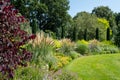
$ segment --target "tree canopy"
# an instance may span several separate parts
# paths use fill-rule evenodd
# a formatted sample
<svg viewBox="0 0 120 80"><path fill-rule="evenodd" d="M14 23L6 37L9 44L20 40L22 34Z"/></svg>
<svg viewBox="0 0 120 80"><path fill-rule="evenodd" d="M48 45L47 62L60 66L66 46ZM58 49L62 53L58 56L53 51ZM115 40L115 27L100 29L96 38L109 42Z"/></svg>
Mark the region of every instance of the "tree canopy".
<svg viewBox="0 0 120 80"><path fill-rule="evenodd" d="M94 14L98 17L107 19L109 22L111 28L115 26L115 19L113 11L107 6L98 6L100 7L96 7L92 10L92 14Z"/></svg>
<svg viewBox="0 0 120 80"><path fill-rule="evenodd" d="M115 16L116 24L119 25L120 21L120 13L116 13Z"/></svg>
<svg viewBox="0 0 120 80"><path fill-rule="evenodd" d="M69 10L69 1L67 0L33 0L35 1L31 0L12 0L10 1L14 4L16 8L20 10L20 13L29 19L32 27L33 33L35 32L34 29L35 29L34 27L34 23L37 23L36 27L35 25L36 28L37 24L40 29L45 31L46 30L50 30L54 32L57 32L58 28L59 28L66 25L66 21L68 20L68 15L67 17L68 13L67 10Z"/></svg>
<svg viewBox="0 0 120 80"><path fill-rule="evenodd" d="M75 23L75 27L78 28L75 30L78 30L78 34L76 35L78 35L78 39L84 39L84 36L83 36L85 33L86 31L87 35L87 39L90 40L95 38L95 32L97 28L100 30L100 34L99 32L100 36L100 40L104 40L106 35L105 32L106 34L106 27L109 27L109 23L106 19L98 18L93 14L91 14L87 12L81 12L79 13L73 18Z"/></svg>

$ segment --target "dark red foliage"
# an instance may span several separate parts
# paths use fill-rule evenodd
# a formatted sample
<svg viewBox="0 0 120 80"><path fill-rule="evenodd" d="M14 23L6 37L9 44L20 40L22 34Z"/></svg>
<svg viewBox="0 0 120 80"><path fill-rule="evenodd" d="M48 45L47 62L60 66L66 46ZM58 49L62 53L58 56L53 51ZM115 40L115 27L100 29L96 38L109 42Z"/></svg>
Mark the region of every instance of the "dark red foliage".
<svg viewBox="0 0 120 80"><path fill-rule="evenodd" d="M16 69L18 65L26 66L26 62L30 60L32 56L31 53L21 47L22 45L26 44L26 42L30 39L34 39L35 37L35 35L28 36L27 32L24 31L20 29L20 24L26 21L24 17L19 15L18 14L18 10L17 10L12 6L10 4L10 0L0 0L0 72L4 75L8 75L9 78L13 78L14 74L14 69Z"/></svg>

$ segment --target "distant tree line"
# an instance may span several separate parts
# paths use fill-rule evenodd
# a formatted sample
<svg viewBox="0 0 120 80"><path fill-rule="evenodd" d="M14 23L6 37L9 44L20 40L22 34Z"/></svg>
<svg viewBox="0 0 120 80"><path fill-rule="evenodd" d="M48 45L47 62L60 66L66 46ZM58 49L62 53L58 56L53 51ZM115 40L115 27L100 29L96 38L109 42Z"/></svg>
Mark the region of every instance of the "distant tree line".
<svg viewBox="0 0 120 80"><path fill-rule="evenodd" d="M75 34L77 39L84 39L89 40L94 38L98 39L99 37L99 40L110 40L114 42L114 43L120 47L120 13L115 13L107 6L101 6L94 8L92 11L92 13L85 12L81 12L77 13L77 15L73 17L74 25L75 29L76 27L76 31L77 33L76 34L74 33ZM85 36L83 35L87 34L87 36ZM100 36L97 36L98 35Z"/></svg>
<svg viewBox="0 0 120 80"><path fill-rule="evenodd" d="M70 7L69 4L69 0L31 0L11 0L11 3L14 4L17 9L19 9L21 14L25 16L29 20L31 28L32 28L32 33L36 33L37 31L42 30L47 33L52 33L52 37L53 36L59 39L62 38L71 38L72 40L76 40L81 39L90 40L96 38L96 39L99 38L99 40L106 40L106 36L107 38L107 40L111 40L114 41L115 44L119 46L120 44L120 13L114 13L110 8L106 6L102 6L96 7L92 10L92 13L84 12L80 12L76 14L73 18L68 14L68 11ZM97 33L100 36L96 36Z"/></svg>

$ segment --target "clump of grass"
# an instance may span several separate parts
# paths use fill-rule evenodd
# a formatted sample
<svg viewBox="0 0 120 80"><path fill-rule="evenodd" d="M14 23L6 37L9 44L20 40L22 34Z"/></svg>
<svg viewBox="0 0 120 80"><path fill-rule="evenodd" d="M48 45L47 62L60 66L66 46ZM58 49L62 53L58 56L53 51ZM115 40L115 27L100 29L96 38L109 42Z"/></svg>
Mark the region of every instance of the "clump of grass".
<svg viewBox="0 0 120 80"><path fill-rule="evenodd" d="M99 52L100 51L99 46L100 42L98 40L94 39L94 40L89 41L89 49L91 53L94 52Z"/></svg>
<svg viewBox="0 0 120 80"><path fill-rule="evenodd" d="M55 59L53 56L54 52L54 40L46 34L43 32L38 33L36 34L36 38L35 39L30 41L27 47L29 50L33 52L32 62L33 62L38 65L41 65L41 63L45 64L54 63ZM52 58L54 59L51 59Z"/></svg>
<svg viewBox="0 0 120 80"><path fill-rule="evenodd" d="M68 55L72 52L70 51L74 51L75 47L75 43L73 42L69 39L62 39L61 41L60 39L61 46L59 50L59 52L64 53L62 54Z"/></svg>

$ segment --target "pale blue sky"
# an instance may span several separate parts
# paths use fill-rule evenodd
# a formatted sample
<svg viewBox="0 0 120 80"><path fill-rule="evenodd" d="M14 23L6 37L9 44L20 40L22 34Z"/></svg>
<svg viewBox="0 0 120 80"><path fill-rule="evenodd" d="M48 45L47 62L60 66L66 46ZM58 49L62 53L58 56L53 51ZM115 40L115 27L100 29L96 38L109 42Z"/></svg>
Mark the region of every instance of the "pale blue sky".
<svg viewBox="0 0 120 80"><path fill-rule="evenodd" d="M71 16L73 17L79 12L84 11L91 12L94 8L95 7L102 6L100 5L107 6L113 11L116 12L120 12L120 0L69 0L70 2L70 10L68 11Z"/></svg>

